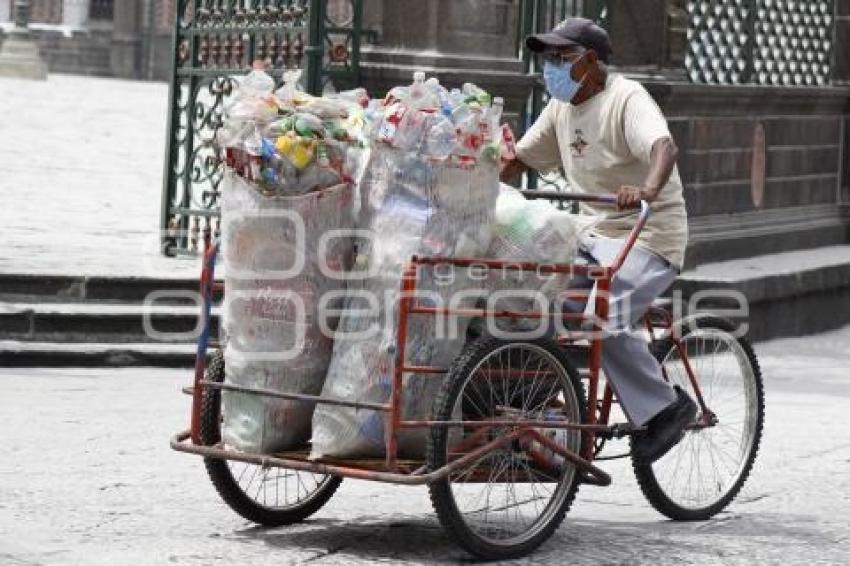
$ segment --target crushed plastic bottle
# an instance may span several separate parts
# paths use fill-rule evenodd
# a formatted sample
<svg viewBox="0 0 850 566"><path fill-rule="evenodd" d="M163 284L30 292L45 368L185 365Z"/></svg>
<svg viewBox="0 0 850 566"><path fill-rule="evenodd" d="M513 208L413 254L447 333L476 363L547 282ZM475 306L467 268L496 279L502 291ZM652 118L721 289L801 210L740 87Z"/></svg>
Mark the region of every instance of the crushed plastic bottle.
<svg viewBox="0 0 850 566"><path fill-rule="evenodd" d="M434 76L425 81L425 85L437 102L440 112L446 117L450 119L451 118L452 110L448 92Z"/></svg>
<svg viewBox="0 0 850 566"><path fill-rule="evenodd" d="M432 159L442 161L448 158L456 149L458 141L457 131L451 120L441 114L432 115L432 122L426 134L424 152Z"/></svg>
<svg viewBox="0 0 850 566"><path fill-rule="evenodd" d="M261 176L262 181L265 185L266 190L278 194L286 194L290 192L292 188L292 181L296 178L297 172L295 167L290 160L280 154L272 141L263 138L261 145L261 155L262 159Z"/></svg>
<svg viewBox="0 0 850 566"><path fill-rule="evenodd" d="M501 150L501 157L503 160L510 161L517 157L517 152L515 136L512 130L508 124L503 124L501 130L502 137Z"/></svg>
<svg viewBox="0 0 850 566"><path fill-rule="evenodd" d="M369 104L370 100L368 93L364 87L357 88L340 92L332 97L361 107L362 108L367 108Z"/></svg>
<svg viewBox="0 0 850 566"><path fill-rule="evenodd" d="M501 97L495 97L491 106L486 114L487 122L487 141L499 141L500 133L500 126L504 108L504 99Z"/></svg>
<svg viewBox="0 0 850 566"><path fill-rule="evenodd" d="M240 92L246 96L262 97L268 95L273 92L275 84L273 78L260 68L255 68L243 78L240 84Z"/></svg>
<svg viewBox="0 0 850 566"><path fill-rule="evenodd" d="M394 145L398 129L401 122L408 109L401 101L394 103L387 107L386 111L380 123L377 133L377 139L390 145Z"/></svg>

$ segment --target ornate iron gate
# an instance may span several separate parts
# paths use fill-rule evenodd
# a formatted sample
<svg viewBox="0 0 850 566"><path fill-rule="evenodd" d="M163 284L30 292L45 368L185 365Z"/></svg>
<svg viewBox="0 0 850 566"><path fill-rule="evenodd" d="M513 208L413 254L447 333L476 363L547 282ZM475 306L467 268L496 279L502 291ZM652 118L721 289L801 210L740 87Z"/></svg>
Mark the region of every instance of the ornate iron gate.
<svg viewBox="0 0 850 566"><path fill-rule="evenodd" d="M219 232L219 186L223 176L222 156L212 142L222 123L224 106L234 90L236 77L246 74L255 60L264 60L274 78L280 80L284 71L296 68L305 68L304 84L310 93L319 93L329 81L341 88L358 83L362 0L179 0L177 4L173 51L173 73L171 78L167 149L161 210L162 250L167 255L197 252L201 236Z"/></svg>

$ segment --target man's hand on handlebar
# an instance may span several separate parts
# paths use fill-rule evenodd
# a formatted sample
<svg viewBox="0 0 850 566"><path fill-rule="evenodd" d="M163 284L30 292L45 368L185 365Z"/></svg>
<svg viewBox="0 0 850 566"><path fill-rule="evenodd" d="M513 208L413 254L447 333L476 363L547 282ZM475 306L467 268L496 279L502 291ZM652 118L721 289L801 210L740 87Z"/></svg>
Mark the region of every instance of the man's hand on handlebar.
<svg viewBox="0 0 850 566"><path fill-rule="evenodd" d="M619 210L638 208L642 199L650 203L656 199L658 192L654 190L643 187L631 186L622 186L617 194L617 206Z"/></svg>

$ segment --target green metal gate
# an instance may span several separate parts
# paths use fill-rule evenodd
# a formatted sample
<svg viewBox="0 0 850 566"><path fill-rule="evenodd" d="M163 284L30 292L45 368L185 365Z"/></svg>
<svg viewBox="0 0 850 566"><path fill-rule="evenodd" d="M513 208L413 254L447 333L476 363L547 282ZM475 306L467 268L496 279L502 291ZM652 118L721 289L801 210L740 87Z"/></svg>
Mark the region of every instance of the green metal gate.
<svg viewBox="0 0 850 566"><path fill-rule="evenodd" d="M169 97L170 103L161 215L162 250L167 255L196 252L204 236L218 233L220 184L224 173L222 154L213 144L215 134L222 124L224 107L234 90L236 78L249 72L254 61L262 60L275 78L280 80L284 71L297 68L305 69L304 84L309 93L320 93L329 81L338 88L348 88L358 82L359 71L362 0L178 0L174 33L173 66Z"/></svg>

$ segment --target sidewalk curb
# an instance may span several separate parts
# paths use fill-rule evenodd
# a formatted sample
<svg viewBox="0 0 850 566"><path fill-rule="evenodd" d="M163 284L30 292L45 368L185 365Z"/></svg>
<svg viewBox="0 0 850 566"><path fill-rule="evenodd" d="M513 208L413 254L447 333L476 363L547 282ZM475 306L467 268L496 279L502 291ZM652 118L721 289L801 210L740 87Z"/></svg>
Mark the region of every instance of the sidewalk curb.
<svg viewBox="0 0 850 566"><path fill-rule="evenodd" d="M40 296L63 300L90 300L143 302L150 293L156 291L184 291L198 292L200 283L197 278L178 279L117 276L79 276L20 274L0 274L0 294L5 295ZM220 299L220 291L215 298Z"/></svg>

